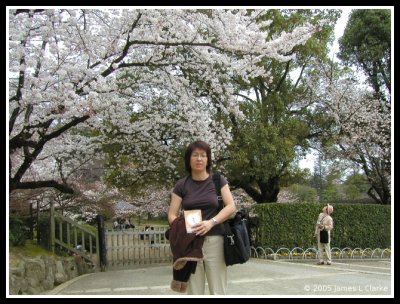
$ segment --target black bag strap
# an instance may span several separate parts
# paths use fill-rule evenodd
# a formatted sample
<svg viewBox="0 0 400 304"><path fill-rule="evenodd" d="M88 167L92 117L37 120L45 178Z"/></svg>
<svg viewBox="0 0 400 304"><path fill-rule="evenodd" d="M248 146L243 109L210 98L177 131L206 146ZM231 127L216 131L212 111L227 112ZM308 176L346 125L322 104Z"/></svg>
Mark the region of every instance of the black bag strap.
<svg viewBox="0 0 400 304"><path fill-rule="evenodd" d="M222 210L224 206L223 205L223 201L221 193L220 178L220 173L218 172L214 172L212 178L216 189L218 201L219 206L218 211ZM232 233L231 229L229 225L229 221L225 221L221 224L224 228L224 234L229 236L232 237Z"/></svg>
<svg viewBox="0 0 400 304"><path fill-rule="evenodd" d="M186 188L185 188L187 181L189 177L189 176L188 174L185 178L183 185L182 195L182 199L184 198L187 193L186 192ZM181 206L180 211L181 213L184 209L182 205Z"/></svg>
<svg viewBox="0 0 400 304"><path fill-rule="evenodd" d="M328 209L329 205L328 203L326 207L327 213L326 215L324 214L320 221L320 223L322 223L324 219L328 216L329 216Z"/></svg>
<svg viewBox="0 0 400 304"><path fill-rule="evenodd" d="M328 213L328 208L329 204L326 206L327 210L327 214L326 215L324 214L319 222L321 225L323 221L329 214Z"/></svg>
<svg viewBox="0 0 400 304"><path fill-rule="evenodd" d="M219 206L219 210L222 210L223 208L223 202L221 194L220 177L220 173L218 172L214 172L212 178L216 189L218 201Z"/></svg>
<svg viewBox="0 0 400 304"><path fill-rule="evenodd" d="M187 181L189 177L189 176L188 174L185 178L183 185L182 198L186 195L186 188L185 188Z"/></svg>
<svg viewBox="0 0 400 304"><path fill-rule="evenodd" d="M327 215L323 215L319 223L322 224L323 220L327 217ZM321 231L319 232L324 231L328 231L324 229L326 228L323 228L319 230Z"/></svg>

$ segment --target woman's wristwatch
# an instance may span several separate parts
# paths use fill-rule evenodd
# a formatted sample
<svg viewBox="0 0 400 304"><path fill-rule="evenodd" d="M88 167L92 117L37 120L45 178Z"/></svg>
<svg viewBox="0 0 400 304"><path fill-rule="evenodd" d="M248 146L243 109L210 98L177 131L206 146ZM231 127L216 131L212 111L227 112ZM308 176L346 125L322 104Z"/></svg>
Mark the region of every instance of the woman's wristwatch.
<svg viewBox="0 0 400 304"><path fill-rule="evenodd" d="M216 225L220 223L214 218L212 218L213 224Z"/></svg>

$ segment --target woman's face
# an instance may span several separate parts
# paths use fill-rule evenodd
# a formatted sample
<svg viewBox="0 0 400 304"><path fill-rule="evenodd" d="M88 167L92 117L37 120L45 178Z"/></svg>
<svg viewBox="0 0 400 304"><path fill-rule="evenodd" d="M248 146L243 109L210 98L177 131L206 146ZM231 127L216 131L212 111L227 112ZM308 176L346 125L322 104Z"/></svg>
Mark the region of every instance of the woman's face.
<svg viewBox="0 0 400 304"><path fill-rule="evenodd" d="M192 171L196 171L198 172L205 171L208 161L207 154L205 150L199 149L197 148L193 150L191 154L190 164Z"/></svg>

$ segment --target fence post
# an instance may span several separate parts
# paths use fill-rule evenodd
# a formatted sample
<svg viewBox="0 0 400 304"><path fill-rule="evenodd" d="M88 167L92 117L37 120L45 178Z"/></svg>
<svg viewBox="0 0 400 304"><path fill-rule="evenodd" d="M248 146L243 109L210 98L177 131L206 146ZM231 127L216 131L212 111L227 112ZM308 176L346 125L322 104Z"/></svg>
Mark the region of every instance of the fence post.
<svg viewBox="0 0 400 304"><path fill-rule="evenodd" d="M50 247L52 252L54 253L55 251L55 218L54 205L54 201L51 201L50 206Z"/></svg>
<svg viewBox="0 0 400 304"><path fill-rule="evenodd" d="M100 267L101 271L105 271L106 269L107 264L106 243L105 234L104 219L102 215L97 215L98 233L98 242L96 242L96 245L98 249L98 254Z"/></svg>
<svg viewBox="0 0 400 304"><path fill-rule="evenodd" d="M36 207L36 214L37 212L36 217L37 215L36 220L37 236L37 244L40 244L41 234L39 223L40 219L39 216L40 208L40 204L39 199L36 204L37 204Z"/></svg>
<svg viewBox="0 0 400 304"><path fill-rule="evenodd" d="M31 240L35 239L34 238L33 225L34 227L33 211L33 203L30 203L29 208L30 215L29 226L30 235L29 235Z"/></svg>

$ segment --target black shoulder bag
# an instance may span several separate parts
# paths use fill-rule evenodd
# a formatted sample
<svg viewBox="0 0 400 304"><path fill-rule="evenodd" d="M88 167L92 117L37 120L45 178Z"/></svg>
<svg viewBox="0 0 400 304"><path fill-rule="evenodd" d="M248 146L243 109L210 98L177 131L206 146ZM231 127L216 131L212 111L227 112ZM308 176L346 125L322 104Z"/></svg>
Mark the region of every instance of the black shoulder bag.
<svg viewBox="0 0 400 304"><path fill-rule="evenodd" d="M319 238L320 243L329 243L329 238L328 231L324 229L321 229L320 232L320 240ZM321 224L325 217L325 216L320 220L320 224Z"/></svg>
<svg viewBox="0 0 400 304"><path fill-rule="evenodd" d="M247 220L240 211L235 214L234 218L228 220L223 223L225 229L224 240L224 250L225 262L227 266L244 263L249 260L251 252L250 245L250 241L248 232L247 227ZM221 194L220 179L220 173L213 173L213 180L218 196L219 210L223 209L223 202Z"/></svg>

